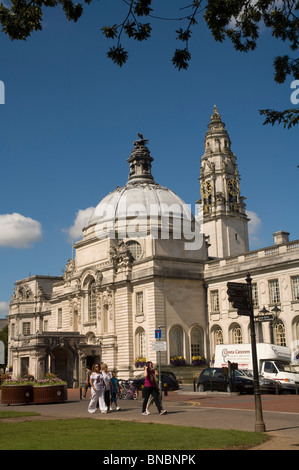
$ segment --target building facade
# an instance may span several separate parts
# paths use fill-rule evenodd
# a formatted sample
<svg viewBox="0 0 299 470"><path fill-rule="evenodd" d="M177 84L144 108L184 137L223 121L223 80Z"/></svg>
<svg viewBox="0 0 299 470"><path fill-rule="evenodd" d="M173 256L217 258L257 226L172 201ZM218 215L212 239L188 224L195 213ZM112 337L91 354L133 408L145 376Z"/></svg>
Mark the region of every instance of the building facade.
<svg viewBox="0 0 299 470"><path fill-rule="evenodd" d="M67 380L69 386L79 386L84 380L86 367L103 360L124 379L136 375L135 358L142 357L157 363L158 353L152 349L156 328L162 327L163 338L167 343L167 350L161 353L162 364L168 365L172 356L183 356L189 365L194 355L205 356L209 362L213 356L216 344L249 342L249 318L239 317L228 301L225 287L228 281L243 281L249 271L253 279L256 314L264 307L271 311L276 307L277 313L272 324L259 322L256 326L259 340L290 346L296 363L299 338L299 241L290 243L287 232L276 232L273 247L249 252L248 231L245 198L241 196L237 160L231 149L231 140L215 106L205 140L205 152L202 158L200 180L201 187L202 227L183 201L169 189L156 183L152 174L152 159L145 139L140 134L128 160L130 171L127 184L123 188L118 187L100 202L83 232L83 239L76 243L76 258L68 261L63 277L35 276L16 282L9 315L9 366L13 367L14 377L29 373L41 379L48 370Z"/></svg>

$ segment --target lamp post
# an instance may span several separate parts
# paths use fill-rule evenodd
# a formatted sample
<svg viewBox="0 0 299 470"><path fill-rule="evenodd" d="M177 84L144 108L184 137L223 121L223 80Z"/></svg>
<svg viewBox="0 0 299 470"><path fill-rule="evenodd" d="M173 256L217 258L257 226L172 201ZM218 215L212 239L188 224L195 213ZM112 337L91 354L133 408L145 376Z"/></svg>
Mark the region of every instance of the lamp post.
<svg viewBox="0 0 299 470"><path fill-rule="evenodd" d="M260 321L265 321L269 322L270 330L270 338L271 344L274 344L274 328L273 330L274 323L278 318L279 314L281 311L279 307L278 307L276 303L274 307L271 311L271 315L269 309L268 311L264 305L263 309L258 313L262 314L263 317L258 317ZM262 318L265 317L264 319Z"/></svg>
<svg viewBox="0 0 299 470"><path fill-rule="evenodd" d="M276 321L277 320L279 315L281 311L281 310L276 303L273 309L271 309L271 311L273 314L273 320L271 321L270 322L271 341L272 344L274 344L274 330L273 325L274 327L274 321Z"/></svg>
<svg viewBox="0 0 299 470"><path fill-rule="evenodd" d="M266 315L269 313L270 313L265 307L265 305L262 310L260 312L261 314Z"/></svg>

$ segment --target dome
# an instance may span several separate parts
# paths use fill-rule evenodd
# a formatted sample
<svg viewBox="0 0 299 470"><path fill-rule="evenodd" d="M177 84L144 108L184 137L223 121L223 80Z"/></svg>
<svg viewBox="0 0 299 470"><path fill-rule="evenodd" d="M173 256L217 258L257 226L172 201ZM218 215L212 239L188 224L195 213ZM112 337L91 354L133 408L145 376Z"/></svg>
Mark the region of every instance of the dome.
<svg viewBox="0 0 299 470"><path fill-rule="evenodd" d="M123 187L118 187L101 201L93 212L86 229L94 226L98 238L104 238L108 236L112 238L122 238L143 237L151 234L157 237L167 238L167 233L171 234L171 238L181 238L183 227L194 223L194 217L190 208L184 201L171 190L156 183L151 173L151 164L153 160L146 145L147 141L139 133L140 139L134 143L134 149L128 161L130 165L130 173L128 183Z"/></svg>

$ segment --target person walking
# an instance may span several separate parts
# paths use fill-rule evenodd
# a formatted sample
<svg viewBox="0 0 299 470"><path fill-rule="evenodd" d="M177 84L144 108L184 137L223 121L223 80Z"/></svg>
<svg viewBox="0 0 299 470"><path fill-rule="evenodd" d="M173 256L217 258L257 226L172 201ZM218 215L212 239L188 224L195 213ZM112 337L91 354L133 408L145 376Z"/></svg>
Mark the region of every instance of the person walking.
<svg viewBox="0 0 299 470"><path fill-rule="evenodd" d="M160 405L162 405L160 397L159 382L159 375L158 370L155 370L155 380L157 385L157 389L159 398ZM146 410L147 414L150 414L149 409L149 408L154 402L154 400L153 395L150 395L146 406Z"/></svg>
<svg viewBox="0 0 299 470"><path fill-rule="evenodd" d="M116 372L114 371L112 371L111 384L111 402L110 411L112 411L112 405L114 404L116 412L117 411L121 410L117 403L117 396L119 392L119 381L117 377L116 376Z"/></svg>
<svg viewBox="0 0 299 470"><path fill-rule="evenodd" d="M144 387L144 399L142 409L142 415L146 415L150 414L146 408L150 395L152 395L154 399L157 408L160 415L164 415L166 412L166 410L162 409L161 404L159 399L159 395L157 383L155 377L155 371L153 367L153 363L149 361L146 365L144 373L145 378Z"/></svg>
<svg viewBox="0 0 299 470"><path fill-rule="evenodd" d="M104 397L105 385L103 376L101 372L99 364L94 364L92 368L90 379L91 393L91 398L88 409L88 412L92 414L96 412L98 403L100 408L101 413L107 413L107 407L105 403Z"/></svg>
<svg viewBox="0 0 299 470"><path fill-rule="evenodd" d="M110 400L111 380L111 375L109 371L108 373L108 368L107 364L103 363L102 365L101 363L101 371L103 378L105 387L104 396L105 403L107 407L107 410L110 411Z"/></svg>
<svg viewBox="0 0 299 470"><path fill-rule="evenodd" d="M84 387L83 398L86 398L88 388L90 388L91 387L90 382L90 377L92 372L91 371L89 368L86 368L86 381Z"/></svg>

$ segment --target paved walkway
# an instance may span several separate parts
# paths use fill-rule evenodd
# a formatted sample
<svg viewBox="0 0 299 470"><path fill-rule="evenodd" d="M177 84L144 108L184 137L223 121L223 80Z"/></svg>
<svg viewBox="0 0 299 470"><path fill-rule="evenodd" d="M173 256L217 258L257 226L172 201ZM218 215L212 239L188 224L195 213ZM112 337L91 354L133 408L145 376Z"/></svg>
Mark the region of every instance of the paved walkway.
<svg viewBox="0 0 299 470"><path fill-rule="evenodd" d="M87 411L89 399L80 400L79 390L69 390L68 402L61 404L15 406L8 408L15 410L24 409L40 413L40 417L30 418L34 420L67 418L113 419L140 422L148 422L208 428L231 429L250 431L255 431L254 397L223 394L210 394L193 392L192 387L183 385L179 392L170 392L168 397L163 397L163 405L167 410L167 414L162 416L158 414L154 404L151 408L151 413L148 417L141 415L142 398L135 401L118 401L121 408L119 412L114 411L106 415L101 414L89 415ZM277 396L263 395L262 399L265 425L267 432L273 439L253 450L299 450L299 396L293 395L285 395ZM7 405L0 405L0 410L8 410Z"/></svg>

